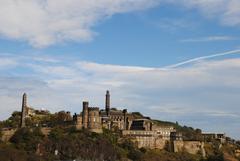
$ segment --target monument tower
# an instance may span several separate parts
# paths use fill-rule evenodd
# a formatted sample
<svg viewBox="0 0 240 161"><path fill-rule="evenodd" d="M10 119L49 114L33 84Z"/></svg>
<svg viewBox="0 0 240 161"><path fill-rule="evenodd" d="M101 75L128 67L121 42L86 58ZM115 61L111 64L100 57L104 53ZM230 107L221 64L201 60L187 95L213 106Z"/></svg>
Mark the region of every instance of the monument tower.
<svg viewBox="0 0 240 161"><path fill-rule="evenodd" d="M22 106L21 117L21 121L20 125L21 129L23 127L25 127L25 119L26 115L27 101L27 95L25 92L23 95L22 102Z"/></svg>
<svg viewBox="0 0 240 161"><path fill-rule="evenodd" d="M108 117L110 113L110 93L107 89L106 94L105 107L105 109Z"/></svg>

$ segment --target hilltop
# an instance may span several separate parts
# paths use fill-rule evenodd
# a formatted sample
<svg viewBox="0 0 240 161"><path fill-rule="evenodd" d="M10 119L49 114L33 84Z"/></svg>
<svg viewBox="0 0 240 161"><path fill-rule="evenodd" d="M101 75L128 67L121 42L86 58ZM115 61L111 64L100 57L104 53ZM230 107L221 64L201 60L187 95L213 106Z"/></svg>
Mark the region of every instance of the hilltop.
<svg viewBox="0 0 240 161"><path fill-rule="evenodd" d="M201 129L179 125L178 122L174 123L161 120L154 120L138 112L130 112L126 109L112 108L110 104L110 92L106 91L105 110L98 107L90 107L88 102L84 101L82 111L73 115L67 111L60 111L56 113L51 113L46 110L37 110L27 104L27 95L24 94L22 100L22 110L13 112L11 116L6 120L0 122L0 126L1 130L0 135L1 139L0 148L0 160L7 161L23 161L27 160L32 161L85 160L92 160L96 161L101 160L110 161L114 160L123 161L127 160L140 161L222 161L227 160L231 161L240 160L240 142L230 138L223 133L203 133Z"/></svg>
<svg viewBox="0 0 240 161"><path fill-rule="evenodd" d="M139 148L128 138L122 138L120 131L112 131L105 129L100 134L93 132L91 132L87 129L81 130L77 130L74 126L70 127L64 124L64 116L68 116L66 112L62 111L54 114L48 114L44 117L36 116L27 121L27 127L19 128L9 140L9 141L0 143L0 160L8 161L12 160L17 161L51 161L75 159L84 160L125 160L160 161L205 161L211 161L234 160L235 156L235 150L240 148L240 142L236 142L236 144L228 143L221 144L218 141L213 141L205 144L207 156L204 158L199 154L192 155L183 150L183 151L175 153L170 151L166 146L163 150L143 148ZM21 112L14 112L9 119L0 122L1 128L13 128L18 127L21 116ZM200 129L194 129L190 127L182 126L176 123L154 120L154 122L165 126L171 125L188 132L188 135L191 135L197 138L196 132ZM49 121L52 122L52 130L47 135L42 132L42 127L32 126L36 121L42 125L46 125ZM222 146L219 150L220 144Z"/></svg>

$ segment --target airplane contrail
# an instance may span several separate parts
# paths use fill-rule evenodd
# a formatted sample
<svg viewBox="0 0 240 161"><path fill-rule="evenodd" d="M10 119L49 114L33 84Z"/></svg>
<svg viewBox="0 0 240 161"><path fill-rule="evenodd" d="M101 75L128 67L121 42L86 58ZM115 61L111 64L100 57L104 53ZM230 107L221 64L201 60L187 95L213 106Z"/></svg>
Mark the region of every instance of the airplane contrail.
<svg viewBox="0 0 240 161"><path fill-rule="evenodd" d="M216 57L228 55L235 54L240 54L240 49L238 50L234 50L221 53L214 54L212 55L199 57L187 60L188 61L185 61L175 64L164 67L164 69L168 69L175 68L179 67L183 65L195 62L202 60L203 60Z"/></svg>

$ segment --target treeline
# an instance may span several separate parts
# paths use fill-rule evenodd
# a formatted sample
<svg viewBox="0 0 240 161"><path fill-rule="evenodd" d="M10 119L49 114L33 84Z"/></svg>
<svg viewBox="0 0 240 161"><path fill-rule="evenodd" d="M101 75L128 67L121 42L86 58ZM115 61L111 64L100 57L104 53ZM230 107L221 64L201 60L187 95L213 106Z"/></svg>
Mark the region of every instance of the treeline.
<svg viewBox="0 0 240 161"><path fill-rule="evenodd" d="M51 127L60 126L71 122L72 121L72 117L69 112L62 111L52 114L37 115L25 118L26 126L31 127ZM20 123L21 116L21 112L16 111L12 113L12 114L7 120L1 121L0 122L0 128L18 128Z"/></svg>

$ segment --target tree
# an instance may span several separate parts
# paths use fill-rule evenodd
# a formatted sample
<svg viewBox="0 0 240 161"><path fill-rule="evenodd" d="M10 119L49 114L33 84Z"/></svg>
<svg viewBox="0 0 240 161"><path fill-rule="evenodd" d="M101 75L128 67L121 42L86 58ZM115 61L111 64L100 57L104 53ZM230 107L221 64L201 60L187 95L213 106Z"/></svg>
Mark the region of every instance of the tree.
<svg viewBox="0 0 240 161"><path fill-rule="evenodd" d="M10 142L14 143L18 149L22 149L28 151L35 152L37 148L37 145L43 141L44 136L41 131L40 128L31 128L33 129L27 128L22 128L18 130L17 130L10 140Z"/></svg>
<svg viewBox="0 0 240 161"><path fill-rule="evenodd" d="M3 138L2 137L2 130L0 128L0 138ZM2 139L0 139L0 140L1 140Z"/></svg>
<svg viewBox="0 0 240 161"><path fill-rule="evenodd" d="M7 127L13 128L17 128L19 125L21 117L21 112L16 111L14 112L13 112L11 116L6 120L1 122L0 124L1 128L9 128Z"/></svg>
<svg viewBox="0 0 240 161"><path fill-rule="evenodd" d="M54 127L56 128L53 128L49 134L49 138L54 141L59 141L61 138L62 140L62 138L64 134L64 130L63 129L59 127Z"/></svg>

